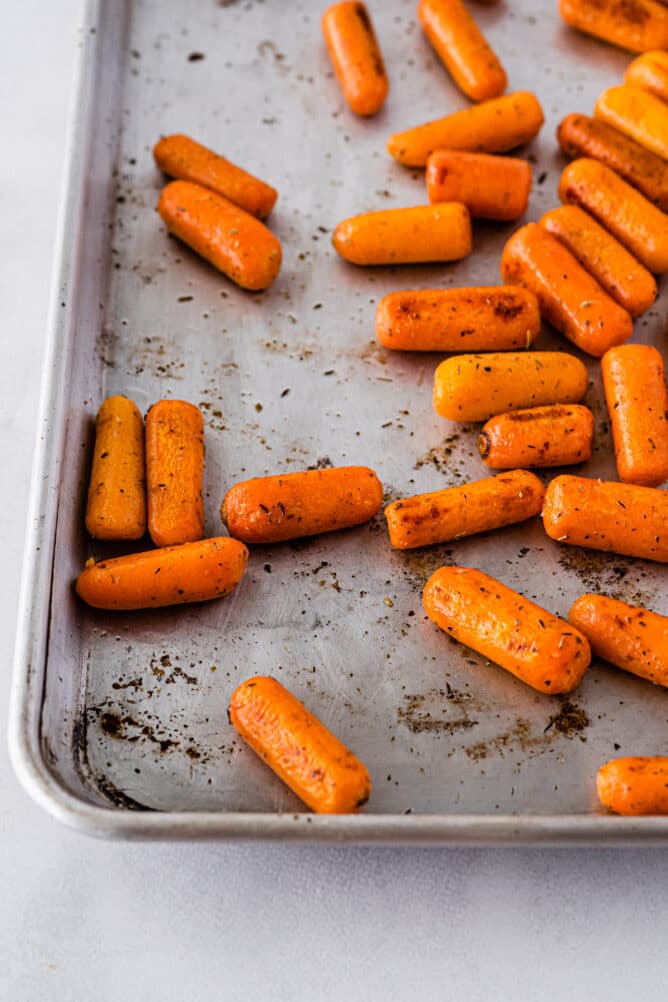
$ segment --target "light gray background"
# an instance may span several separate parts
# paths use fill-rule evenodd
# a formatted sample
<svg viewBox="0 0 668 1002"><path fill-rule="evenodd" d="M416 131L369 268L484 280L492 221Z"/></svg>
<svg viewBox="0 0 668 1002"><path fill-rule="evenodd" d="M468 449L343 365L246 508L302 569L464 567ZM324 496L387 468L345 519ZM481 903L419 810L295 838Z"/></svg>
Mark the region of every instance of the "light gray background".
<svg viewBox="0 0 668 1002"><path fill-rule="evenodd" d="M94 842L60 827L29 801L14 779L4 747L0 754L0 999L117 1002L226 1000L377 999L492 1000L664 1000L667 994L668 851L440 850L319 849L249 846L129 845ZM0 578L1 716L6 721L11 656L53 246L80 7L78 0L4 0L0 90L5 128L0 167L0 228L2 232L0 372L0 426L3 486L3 574Z"/></svg>

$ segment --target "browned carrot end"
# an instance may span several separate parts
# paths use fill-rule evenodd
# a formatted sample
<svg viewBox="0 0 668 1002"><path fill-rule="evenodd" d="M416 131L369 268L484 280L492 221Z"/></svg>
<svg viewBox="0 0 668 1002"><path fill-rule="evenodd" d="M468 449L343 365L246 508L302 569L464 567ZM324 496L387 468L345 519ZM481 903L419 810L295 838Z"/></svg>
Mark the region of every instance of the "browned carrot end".
<svg viewBox="0 0 668 1002"><path fill-rule="evenodd" d="M596 781L598 795L602 804L612 812L626 816L659 815L668 814L668 757L660 756L630 756L609 761L599 768Z"/></svg>
<svg viewBox="0 0 668 1002"><path fill-rule="evenodd" d="M521 159L458 151L440 150L430 155L427 162L426 180L428 197L431 202L459 201L466 205L472 217L503 221L512 221L523 215L527 209L532 183L531 169L527 161Z"/></svg>
<svg viewBox="0 0 668 1002"><path fill-rule="evenodd" d="M378 211L349 218L337 224L331 241L339 254L346 260L357 265L383 265L405 263L444 262L459 260L467 256L472 250L472 237L470 215L463 203L452 202Z"/></svg>
<svg viewBox="0 0 668 1002"><path fill-rule="evenodd" d="M459 88L472 100L483 101L497 97L503 93L507 84L506 74L498 58L486 40L472 16L460 0L420 0L418 7L418 16L423 29L434 49Z"/></svg>
<svg viewBox="0 0 668 1002"><path fill-rule="evenodd" d="M586 462L591 458L594 428L594 417L589 408L577 404L567 405L556 405L513 411L492 417L485 425L478 438L478 450L486 465L494 469L562 466Z"/></svg>
<svg viewBox="0 0 668 1002"><path fill-rule="evenodd" d="M659 3L652 0L582 0L559 0L559 11L564 21L572 27L624 49L634 52L641 52L651 49L668 47L668 10Z"/></svg>
<svg viewBox="0 0 668 1002"><path fill-rule="evenodd" d="M146 419L146 453L149 533L156 546L165 546L201 539L204 535L204 511L202 493L204 462L204 431L202 414L198 407L185 401L175 400L161 400L149 409Z"/></svg>
<svg viewBox="0 0 668 1002"><path fill-rule="evenodd" d="M132 540L142 538L146 529L146 499L144 433L143 419L136 405L124 396L112 396L104 401L99 410L96 421L96 435L86 511L86 528L90 535L100 540Z"/></svg>
<svg viewBox="0 0 668 1002"><path fill-rule="evenodd" d="M382 106L388 93L389 85L381 52L368 10L363 3L343 1L329 7L322 16L322 29L327 49L343 94L352 111L361 116L373 116Z"/></svg>

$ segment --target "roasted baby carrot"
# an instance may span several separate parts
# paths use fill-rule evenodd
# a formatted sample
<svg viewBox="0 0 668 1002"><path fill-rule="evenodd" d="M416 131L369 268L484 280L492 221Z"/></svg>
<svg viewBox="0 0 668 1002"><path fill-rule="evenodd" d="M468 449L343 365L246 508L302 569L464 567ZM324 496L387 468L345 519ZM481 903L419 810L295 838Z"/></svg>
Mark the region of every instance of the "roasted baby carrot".
<svg viewBox="0 0 668 1002"><path fill-rule="evenodd" d="M502 153L530 142L538 133L544 121L543 111L535 95L529 92L517 92L489 100L397 134L391 136L387 143L388 150L395 159L408 166L425 166L430 155L436 150L444 149L488 153Z"/></svg>
<svg viewBox="0 0 668 1002"><path fill-rule="evenodd" d="M532 181L531 169L527 161L517 158L494 156L487 154L445 150L440 150L430 155L427 162L426 179L428 197L431 202L458 201L466 205L472 217L503 221L518 219L527 209Z"/></svg>
<svg viewBox="0 0 668 1002"><path fill-rule="evenodd" d="M129 610L159 607L215 599L232 591L241 578L248 558L248 551L242 543L227 537L216 537L104 560L96 563L91 559L76 580L76 592L83 601L96 608L115 610Z"/></svg>
<svg viewBox="0 0 668 1002"><path fill-rule="evenodd" d="M92 537L105 540L128 540L142 538L146 528L146 499L144 429L142 417L136 405L124 396L112 396L104 401L97 414L95 443L85 519L86 529Z"/></svg>
<svg viewBox="0 0 668 1002"><path fill-rule="evenodd" d="M668 102L668 52L656 50L644 53L632 61L627 68L624 79L625 84L641 88L652 93L663 100Z"/></svg>
<svg viewBox="0 0 668 1002"><path fill-rule="evenodd" d="M387 264L454 261L467 256L472 248L470 213L462 203L451 202L405 208L384 210L351 217L338 224L332 238L333 245L343 258L357 265L383 265Z"/></svg>
<svg viewBox="0 0 668 1002"><path fill-rule="evenodd" d="M590 662L591 655L587 639L569 624L480 570L447 566L439 569L428 580L423 593L423 604L428 617L458 642L470 647L508 671L539 692L550 694L571 693L579 684Z"/></svg>
<svg viewBox="0 0 668 1002"><path fill-rule="evenodd" d="M587 372L582 362L574 356L559 352L535 352L531 351L457 355L447 359L440 364L435 372L433 401L436 412L442 417L457 421L485 421L497 414L512 410L558 403L575 403L583 398L587 389Z"/></svg>
<svg viewBox="0 0 668 1002"><path fill-rule="evenodd" d="M655 612L600 594L584 594L575 601L568 614L569 621L588 638L593 654L624 670L663 687L668 687L668 618Z"/></svg>
<svg viewBox="0 0 668 1002"><path fill-rule="evenodd" d="M418 7L418 16L425 34L458 87L472 100L483 101L497 97L503 93L507 84L507 76L498 58L486 40L474 19L460 0L420 0Z"/></svg>
<svg viewBox="0 0 668 1002"><path fill-rule="evenodd" d="M387 348L416 351L460 351L465 348L475 351L520 349L530 347L540 330L540 317L537 300L533 293L521 286L482 287L416 290L391 293L381 299L376 310L375 329L377 340Z"/></svg>
<svg viewBox="0 0 668 1002"><path fill-rule="evenodd" d="M610 810L621 815L631 816L668 814L668 757L658 756L630 756L611 760L599 768L597 775L597 792L602 804Z"/></svg>
<svg viewBox="0 0 668 1002"><path fill-rule="evenodd" d="M256 478L237 483L226 493L221 508L221 518L232 536L252 544L273 543L350 527L366 522L377 514L382 504L383 488L375 472L367 467L350 466L312 470L281 475Z"/></svg>
<svg viewBox="0 0 668 1002"><path fill-rule="evenodd" d="M613 482L606 482L568 475L561 475L552 480L547 488L543 509L543 523L547 535L559 542L668 563L668 492L654 488Z"/></svg>
<svg viewBox="0 0 668 1002"><path fill-rule="evenodd" d="M296 697L272 677L256 676L241 684L232 694L229 710L230 721L241 736L290 789L316 813L338 814L355 812L369 800L371 788L370 778L366 768Z"/></svg>
<svg viewBox="0 0 668 1002"><path fill-rule="evenodd" d="M650 151L668 160L668 105L654 94L640 88L626 84L610 88L602 93L596 101L594 116L628 136Z"/></svg>
<svg viewBox="0 0 668 1002"><path fill-rule="evenodd" d="M527 410L513 411L493 417L484 426L479 435L477 445L479 453L487 466L496 469L506 469L516 467L554 467L586 462L591 456L594 425L593 413L586 407L576 404L539 407Z"/></svg>
<svg viewBox="0 0 668 1002"><path fill-rule="evenodd" d="M654 277L603 227L577 205L564 205L546 213L540 220L540 225L560 241L613 299L633 317L641 316L654 302L657 295L657 286Z"/></svg>
<svg viewBox="0 0 668 1002"><path fill-rule="evenodd" d="M257 219L221 195L188 181L173 181L163 189L158 205L158 210L169 231L238 285L243 288L255 291L262 290L272 283L280 271L282 253L280 241Z"/></svg>
<svg viewBox="0 0 668 1002"><path fill-rule="evenodd" d="M352 111L361 116L372 116L382 107L388 92L388 81L381 52L367 8L362 2L338 2L329 7L322 16L321 25L324 38L341 90Z"/></svg>
<svg viewBox="0 0 668 1002"><path fill-rule="evenodd" d="M157 166L170 177L195 183L222 195L252 215L262 219L270 213L277 199L277 190L186 135L175 134L161 138L154 148L153 153Z"/></svg>
<svg viewBox="0 0 668 1002"><path fill-rule="evenodd" d="M513 470L507 473L454 487L413 496L389 504L385 509L391 546L400 549L409 549L466 537L526 520L540 513L544 496L544 487L537 477L523 470Z"/></svg>
<svg viewBox="0 0 668 1002"><path fill-rule="evenodd" d="M529 223L513 234L504 247L501 260L501 275L508 283L525 285L537 295L542 316L580 349L596 357L602 356L607 349L628 339L633 332L633 324L629 313L616 303L578 262L571 252L544 228L536 223Z"/></svg>
<svg viewBox="0 0 668 1002"><path fill-rule="evenodd" d="M651 49L668 47L668 10L659 3L652 0L559 0L559 12L566 23L581 31L633 52L641 52Z"/></svg>
<svg viewBox="0 0 668 1002"><path fill-rule="evenodd" d="M202 493L204 461L204 435L202 414L197 406L181 400L162 400L152 406L146 415L146 456L149 532L154 543L159 547L201 539L204 535L204 515Z"/></svg>
<svg viewBox="0 0 668 1002"><path fill-rule="evenodd" d="M603 356L602 363L603 386L609 415L618 474L621 481L655 487L668 479L668 393L662 356L656 348L647 345L633 344L612 349Z"/></svg>
<svg viewBox="0 0 668 1002"><path fill-rule="evenodd" d="M639 261L654 274L668 271L668 217L608 167L597 161L587 157L574 161L563 170L559 186L559 196L562 201L578 204L589 212L623 243Z"/></svg>

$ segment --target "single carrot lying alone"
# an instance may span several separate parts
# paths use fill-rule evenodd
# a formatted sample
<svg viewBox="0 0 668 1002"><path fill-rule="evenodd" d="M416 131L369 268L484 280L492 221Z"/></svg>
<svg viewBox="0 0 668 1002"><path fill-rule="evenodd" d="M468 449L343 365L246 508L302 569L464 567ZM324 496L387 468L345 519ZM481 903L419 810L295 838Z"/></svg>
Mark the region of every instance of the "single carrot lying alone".
<svg viewBox="0 0 668 1002"><path fill-rule="evenodd" d="M503 221L517 220L527 209L532 181L531 169L527 161L521 159L460 151L440 150L430 155L427 162L426 179L428 197L431 202L458 201L466 205L472 217Z"/></svg>
<svg viewBox="0 0 668 1002"><path fill-rule="evenodd" d="M146 497L144 439L143 419L136 405L124 396L111 396L104 401L97 414L95 443L86 510L86 529L93 538L105 540L128 540L142 538L146 529Z"/></svg>
<svg viewBox="0 0 668 1002"><path fill-rule="evenodd" d="M355 812L368 801L371 790L370 778L366 768L296 697L271 677L257 676L242 683L232 694L229 710L230 721L240 735L288 787L315 813L339 814Z"/></svg>
<svg viewBox="0 0 668 1002"><path fill-rule="evenodd" d="M427 37L455 82L465 95L475 101L492 99L502 94L507 84L507 76L498 58L486 40L474 19L460 0L421 0L418 4L418 17Z"/></svg>
<svg viewBox="0 0 668 1002"><path fill-rule="evenodd" d="M641 52L651 49L668 47L668 10L659 3L652 0L559 0L559 12L566 23L581 31L633 52Z"/></svg>
<svg viewBox="0 0 668 1002"><path fill-rule="evenodd" d="M632 816L668 814L668 757L658 756L631 756L611 760L600 767L597 774L597 792L603 806L620 815Z"/></svg>
<svg viewBox="0 0 668 1002"><path fill-rule="evenodd" d="M668 160L668 105L654 94L640 88L626 84L610 88L600 95L595 106L595 117L605 122L631 138L650 151Z"/></svg>
<svg viewBox="0 0 668 1002"><path fill-rule="evenodd" d="M338 2L327 8L322 17L321 26L327 49L343 94L352 111L361 116L372 116L382 107L388 92L388 81L381 52L367 8L362 2Z"/></svg>
<svg viewBox="0 0 668 1002"><path fill-rule="evenodd" d="M643 89L668 102L668 52L655 50L644 53L632 61L627 68L624 79L625 84Z"/></svg>
<svg viewBox="0 0 668 1002"><path fill-rule="evenodd" d="M487 466L496 469L504 469L518 467L554 467L586 462L591 458L594 424L593 414L587 407L576 404L566 405L554 405L514 411L492 417L484 426L479 435L477 445L481 457Z"/></svg>
<svg viewBox="0 0 668 1002"><path fill-rule="evenodd" d="M346 260L358 265L380 265L406 263L443 262L458 260L468 255L472 248L470 213L462 203L451 202L405 208L383 210L351 217L338 224L333 235L332 242L338 253Z"/></svg>
<svg viewBox="0 0 668 1002"><path fill-rule="evenodd" d="M156 546L166 546L201 539L204 535L204 516L202 492L204 461L204 431L201 411L195 405L179 400L161 400L149 409L146 419L146 453L149 533Z"/></svg>

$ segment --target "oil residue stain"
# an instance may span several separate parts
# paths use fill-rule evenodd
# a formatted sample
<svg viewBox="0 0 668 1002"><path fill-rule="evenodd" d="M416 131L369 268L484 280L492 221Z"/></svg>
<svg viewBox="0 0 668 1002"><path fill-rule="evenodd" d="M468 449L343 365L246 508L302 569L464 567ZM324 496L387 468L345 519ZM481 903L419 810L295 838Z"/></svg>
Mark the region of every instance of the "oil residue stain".
<svg viewBox="0 0 668 1002"><path fill-rule="evenodd" d="M578 737L580 741L586 741L586 737L583 733L590 723L589 717L584 710L568 699L564 699L559 712L551 715L541 733L535 733L530 722L526 718L519 717L512 726L502 733L489 739L464 748L466 756L477 762L496 754L502 757L507 753L515 753L519 750L530 758L542 753L562 738L571 739Z"/></svg>
<svg viewBox="0 0 668 1002"><path fill-rule="evenodd" d="M431 690L424 693L406 694L403 698L403 704L397 711L398 722L406 727L413 733L452 734L472 728L479 722L471 716L469 711L483 709L472 694L456 690L446 683L446 689ZM460 715L449 713L453 709Z"/></svg>

